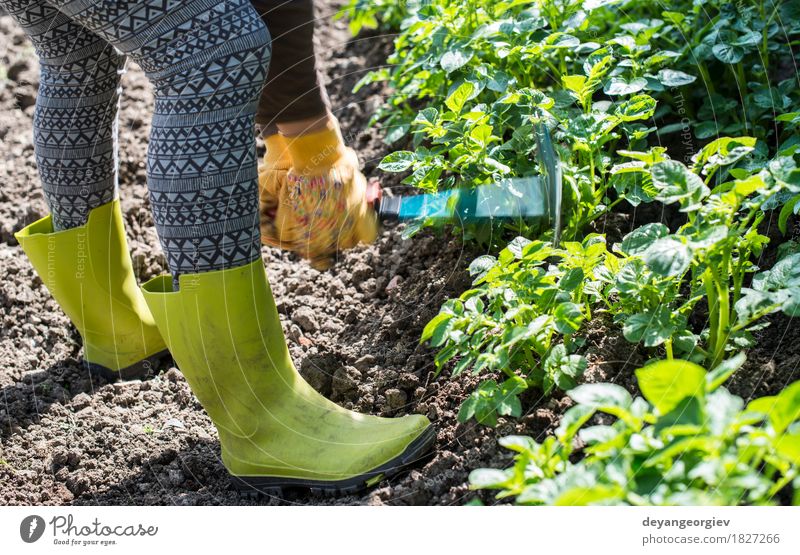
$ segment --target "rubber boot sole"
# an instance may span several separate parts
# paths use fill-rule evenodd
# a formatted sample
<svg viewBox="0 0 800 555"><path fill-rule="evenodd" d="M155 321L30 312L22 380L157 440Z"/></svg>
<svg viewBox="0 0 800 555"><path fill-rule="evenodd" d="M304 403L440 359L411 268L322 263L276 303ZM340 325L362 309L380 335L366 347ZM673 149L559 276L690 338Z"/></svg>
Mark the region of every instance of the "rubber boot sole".
<svg viewBox="0 0 800 555"><path fill-rule="evenodd" d="M157 368L163 363L171 359L170 351L166 349L141 360L125 368L116 371L101 365L84 360L84 363L92 375L104 378L109 382L126 381L146 378L154 375Z"/></svg>
<svg viewBox="0 0 800 555"><path fill-rule="evenodd" d="M355 494L374 486L382 480L396 475L407 470L412 466L422 461L432 454L432 450L436 437L435 426L430 426L399 455L381 466L364 474L344 480L336 481L310 480L275 477L257 477L231 476L231 484L242 496L255 499L265 496L284 497L288 491L304 491L316 496L333 497Z"/></svg>

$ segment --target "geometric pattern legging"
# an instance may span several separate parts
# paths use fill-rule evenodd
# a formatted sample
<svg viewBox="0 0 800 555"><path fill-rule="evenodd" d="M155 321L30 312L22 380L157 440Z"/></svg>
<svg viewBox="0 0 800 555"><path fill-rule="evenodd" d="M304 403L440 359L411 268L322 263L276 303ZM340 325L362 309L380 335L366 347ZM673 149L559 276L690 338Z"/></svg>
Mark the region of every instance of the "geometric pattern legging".
<svg viewBox="0 0 800 555"><path fill-rule="evenodd" d="M147 156L148 190L158 235L173 276L245 265L260 257L257 170L253 123L258 98L267 74L271 43L266 27L248 0L0 0L0 4L22 27L32 41L40 61L41 77L34 118L34 146L41 179L56 230L85 225L90 210L115 199L117 176L117 118L120 78L127 54L141 66L154 88L155 104Z"/></svg>

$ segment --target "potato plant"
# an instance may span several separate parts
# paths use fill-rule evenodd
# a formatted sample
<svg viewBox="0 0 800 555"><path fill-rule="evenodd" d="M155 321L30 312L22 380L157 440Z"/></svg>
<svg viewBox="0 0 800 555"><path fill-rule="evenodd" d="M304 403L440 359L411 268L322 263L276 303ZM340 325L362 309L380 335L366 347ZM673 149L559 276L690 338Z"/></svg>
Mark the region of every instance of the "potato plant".
<svg viewBox="0 0 800 555"><path fill-rule="evenodd" d="M755 260L770 239L759 232L759 225L766 215L762 207L784 192L800 193L800 170L796 167L795 146L755 173L736 164L748 166L747 159L756 145L755 138L720 138L708 144L694 157L692 168L669 158L659 147L646 152L622 152L624 156L636 160L616 166L611 171L634 177L640 200L645 195L666 205L678 204L687 221L673 233L662 223L646 224L629 233L615 248L622 256L609 256L599 277L611 287L606 289L606 307L622 326L627 340L649 347L663 345L668 359L678 355L712 367L719 365L728 351L754 346L752 332L764 326L761 318L779 309L791 316L800 315L796 297L800 293L787 270L792 260L780 261L771 272L762 272L752 279L752 288L745 287L749 276L756 271ZM695 332L688 323L688 317L702 300L707 304L707 326Z"/></svg>
<svg viewBox="0 0 800 555"><path fill-rule="evenodd" d="M575 352L582 342L576 335L585 320L591 318L592 305L598 301L586 281L604 262L607 252L603 237L591 234L581 242L565 242L560 249L540 240L532 241L518 237L495 258L487 255L476 259L469 268L475 277L474 288L447 302L439 313L423 330L422 341L429 340L433 346L442 348L435 358L435 365L440 369L453 358L459 357L450 374L456 376L463 372L497 371L506 379L500 384L493 380L485 381L463 404L458 418L463 421L473 417L483 424L494 425L498 416L519 416L522 408L517 395L530 387L538 387L548 396L555 387L564 390L574 387L587 365L585 358Z"/></svg>
<svg viewBox="0 0 800 555"><path fill-rule="evenodd" d="M646 152L627 151L622 154L633 161L616 166L614 175L635 176L635 186L641 189L640 199L678 205L688 220L673 233L662 223L645 224L630 233L609 251L602 235L590 234L581 242L564 242L559 249L542 240L530 241L519 236L495 258L484 254L470 265L476 287L447 302L423 332L422 339L441 349L435 359L438 369L456 358L451 373L497 371L507 379L502 385L490 380L467 400L460 415L462 419L473 417L484 424L494 424L498 415L519 416L518 394L530 387L539 387L546 396L556 388L569 390L587 366L579 351L581 326L593 314L608 312L623 330L624 337L670 359L683 358L715 368L730 352L753 345L752 332L766 325L762 317L780 310L790 316L800 315L800 282L793 265L799 254L780 261L771 271L756 273L749 288L744 286L756 269L755 260L769 240L757 230L765 214L761 206L786 190L800 191L800 174L793 155L780 156L756 173L734 166L745 165L756 144L754 139L745 137L714 140L695 156L692 168L671 159L659 147ZM699 327L690 324L689 317L705 301L709 315Z"/></svg>
<svg viewBox="0 0 800 555"><path fill-rule="evenodd" d="M684 0L658 5L640 0L469 0L457 4L440 0L384 0L373 5L353 0L348 7L359 25L399 28L389 66L366 75L358 85L385 80L395 92L373 117L387 128L385 141L397 148L379 164L382 170L406 174L402 182L427 190L484 185L505 177L538 175L534 127L547 125L562 161L564 203L562 242L556 246L542 229L508 224L491 239L516 237L506 246L489 244L497 256L483 255L470 265L474 287L446 303L421 336L439 350L435 360L438 371L491 373L463 403L458 418L495 426L498 418L522 415L521 393L533 387L548 395L563 389L579 404L565 415L557 435L538 443L528 438L506 438L503 444L519 453L515 467L506 471L484 470L473 474L474 486L495 488L522 503L773 503L798 481L798 383L778 395L747 404L720 386L745 360L740 351L755 345L755 332L769 324L765 317L780 310L791 318L800 314L800 248L792 240L778 247L779 261L770 269L756 266L769 241L764 228L774 215L783 234L800 208L800 171L798 167L800 100L794 56L800 34L800 4L787 0L746 1ZM637 372L643 399L610 384L577 385L588 363L582 354L584 324L599 313L608 313L629 342L641 345L654 362ZM612 211L626 210L654 202L677 215L668 225L658 220L637 227L612 246L591 225ZM582 428L598 412L618 418L614 423ZM482 240L482 233L466 224L462 229L467 240Z"/></svg>
<svg viewBox="0 0 800 555"><path fill-rule="evenodd" d="M403 182L429 190L441 187L480 185L508 175L529 175L538 172L531 155L535 145L530 128L534 121L548 121L561 148L566 180L566 238L577 239L587 224L624 199L607 195L609 171L621 146L629 149L641 146L645 140L676 143L689 141L692 152L698 143L719 136L743 134L774 143L785 130L775 124L775 115L788 116L800 103L800 95L792 77L779 69L792 64L791 45L800 31L794 2L730 3L717 0L672 2L666 11L640 1L527 0L453 3L440 0L394 3L406 9L389 67L370 74L362 81L387 80L396 92L377 116L388 129L386 140L396 145L410 135L413 149L391 154L381 167L389 171L413 170ZM386 2L360 13L386 13L389 23L398 24L398 13L386 11Z"/></svg>
<svg viewBox="0 0 800 555"><path fill-rule="evenodd" d="M745 362L744 354L736 355L709 372L691 362L674 360L656 361L635 372L643 397L633 397L623 388L614 384L584 384L568 392L576 404L566 412L556 433L540 443L529 437L511 436L499 440L503 446L516 452L514 465L507 470L477 469L469 475L472 488L499 490L498 498L513 497L517 503L536 505L638 505L777 504L781 495L800 504L800 382L792 383L778 395L756 399L746 404L721 385ZM584 456L577 462L573 462L578 451Z"/></svg>

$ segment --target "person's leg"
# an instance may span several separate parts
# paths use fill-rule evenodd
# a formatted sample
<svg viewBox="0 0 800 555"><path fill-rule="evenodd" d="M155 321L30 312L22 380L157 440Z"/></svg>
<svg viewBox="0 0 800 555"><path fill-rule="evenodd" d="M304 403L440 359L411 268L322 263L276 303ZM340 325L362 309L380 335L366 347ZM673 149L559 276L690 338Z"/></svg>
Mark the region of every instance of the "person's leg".
<svg viewBox="0 0 800 555"><path fill-rule="evenodd" d="M174 276L240 266L260 258L256 156L253 133L256 105L268 68L270 35L247 0L118 1L80 0L52 0L53 4L74 21L102 37L135 60L142 68L153 85L156 99L148 150L147 173L151 204L158 233L170 269Z"/></svg>
<svg viewBox="0 0 800 555"><path fill-rule="evenodd" d="M53 225L56 230L72 228L86 224L90 210L114 200L116 185L116 117L119 98L118 89L125 58L103 39L89 32L42 0L1 0L0 5L21 25L33 44L40 62L40 83L34 114L34 147L45 198L52 214Z"/></svg>
<svg viewBox="0 0 800 555"><path fill-rule="evenodd" d="M45 285L78 330L83 340L83 357L89 369L110 379L142 377L168 352L135 281L116 193L116 120L120 74L125 59L110 44L60 13L50 4L41 0L0 0L0 4L22 27L33 43L40 61L41 75L34 116L34 143L39 173L51 214L15 234Z"/></svg>
<svg viewBox="0 0 800 555"><path fill-rule="evenodd" d="M260 257L254 115L269 56L267 30L247 0L174 0L167 11L160 10L161 2L95 2L88 0L54 0L62 11L136 59L153 83L156 100L148 157L148 178L156 224L173 276L156 278L144 286L145 298L179 368L219 431L223 462L239 486L247 490L298 485L335 491L351 491L372 484L429 451L435 436L428 420L417 414L395 419L371 417L346 410L325 399L303 380L292 363Z"/></svg>

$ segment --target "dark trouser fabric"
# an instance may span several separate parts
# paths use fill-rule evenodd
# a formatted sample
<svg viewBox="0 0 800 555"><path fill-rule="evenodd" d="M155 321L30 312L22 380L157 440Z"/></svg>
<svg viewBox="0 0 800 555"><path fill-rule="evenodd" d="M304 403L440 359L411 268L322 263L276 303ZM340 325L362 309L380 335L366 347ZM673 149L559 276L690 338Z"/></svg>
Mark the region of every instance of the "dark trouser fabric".
<svg viewBox="0 0 800 555"><path fill-rule="evenodd" d="M148 188L159 238L173 275L229 268L247 264L260 257L257 164L253 131L258 98L265 79L270 58L269 33L248 0L0 0L0 5L20 23L33 42L41 63L41 88L34 119L36 152L46 196L55 221L63 228L83 225L90 210L115 197L117 86L123 58L115 49L130 56L141 66L155 89L155 106L147 158Z"/></svg>
<svg viewBox="0 0 800 555"><path fill-rule="evenodd" d="M260 98L256 120L259 125L268 129L274 129L275 124L310 118L324 113L330 107L321 76L317 70L313 43L314 23L314 10L312 0L250 0L268 27L272 38L272 56L268 77Z"/></svg>

